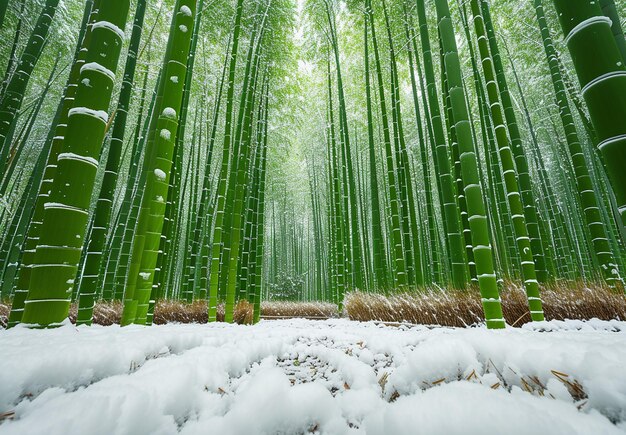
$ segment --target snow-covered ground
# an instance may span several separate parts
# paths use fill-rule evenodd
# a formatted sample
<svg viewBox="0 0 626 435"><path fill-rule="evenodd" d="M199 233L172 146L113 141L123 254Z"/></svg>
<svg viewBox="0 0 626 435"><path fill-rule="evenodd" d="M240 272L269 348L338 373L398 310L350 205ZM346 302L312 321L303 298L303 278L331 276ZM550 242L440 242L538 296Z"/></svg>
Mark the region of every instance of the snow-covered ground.
<svg viewBox="0 0 626 435"><path fill-rule="evenodd" d="M391 326L335 320L324 321L291 320L287 321L264 321L255 326L209 325L173 325L145 327L75 327L68 325L55 330L37 331L18 328L0 332L0 413L9 412L0 427L0 434L220 434L288 434L311 433L336 434L609 434L626 432L626 322L552 322L495 332L480 328L461 329Z"/></svg>

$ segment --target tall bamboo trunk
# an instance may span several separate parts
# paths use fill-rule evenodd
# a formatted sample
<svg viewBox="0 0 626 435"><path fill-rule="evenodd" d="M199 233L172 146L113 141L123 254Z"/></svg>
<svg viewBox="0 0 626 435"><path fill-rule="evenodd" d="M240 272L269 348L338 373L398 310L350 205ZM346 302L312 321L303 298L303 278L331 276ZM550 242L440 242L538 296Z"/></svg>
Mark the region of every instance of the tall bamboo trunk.
<svg viewBox="0 0 626 435"><path fill-rule="evenodd" d="M574 2L563 0L553 0L555 5L568 48L578 77L584 99L589 109L590 117L598 137L599 143L598 147L603 158L616 198L623 224L626 223L626 173L623 169L626 162L626 125L623 121L626 117L626 66L611 27L612 21L603 15L600 3L590 0Z"/></svg>
<svg viewBox="0 0 626 435"><path fill-rule="evenodd" d="M130 4L129 0L113 0L100 6L97 21L92 25L90 42L87 48L85 63L81 68L74 106L69 112L67 130L62 148L57 157L57 171L44 210L39 241L36 249L28 293L22 323L44 326L52 326L61 323L68 315L70 300L84 239L100 153L108 120L108 111L115 82L115 75L124 37L124 30Z"/></svg>

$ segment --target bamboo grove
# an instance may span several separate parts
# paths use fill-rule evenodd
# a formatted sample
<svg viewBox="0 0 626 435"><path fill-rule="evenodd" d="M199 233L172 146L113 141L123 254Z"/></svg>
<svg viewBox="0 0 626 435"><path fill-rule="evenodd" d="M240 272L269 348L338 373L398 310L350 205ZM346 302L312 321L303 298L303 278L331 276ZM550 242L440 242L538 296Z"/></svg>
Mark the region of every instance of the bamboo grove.
<svg viewBox="0 0 626 435"><path fill-rule="evenodd" d="M232 322L237 303L246 300L254 307L254 321L260 320L262 299L331 301L341 310L346 292L420 291L431 286L480 293L487 328L505 328L500 294L504 286L517 285L525 292L531 320L544 320L540 288L558 281L601 281L621 293L626 262L626 177L626 44L623 27L626 5L612 0L399 0L169 0L155 3L149 0L11 0L0 5L1 58L4 77L0 87L0 293L12 306L8 325L54 326L66 321L71 305L76 304L76 323L91 325L96 302L120 301L123 305L121 324L151 324L156 302L170 299L206 302L208 320Z"/></svg>

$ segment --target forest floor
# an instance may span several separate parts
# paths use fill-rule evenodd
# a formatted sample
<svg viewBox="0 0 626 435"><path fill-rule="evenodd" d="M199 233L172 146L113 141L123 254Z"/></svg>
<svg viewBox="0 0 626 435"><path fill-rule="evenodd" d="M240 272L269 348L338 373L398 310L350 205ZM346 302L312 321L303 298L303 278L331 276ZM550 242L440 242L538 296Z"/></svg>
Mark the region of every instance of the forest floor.
<svg viewBox="0 0 626 435"><path fill-rule="evenodd" d="M206 434L417 434L614 434L626 432L626 321L550 321L490 332L483 327L459 328L416 326L388 326L378 323L334 319L323 321L296 319L261 322L253 326L215 324L172 324L148 327L93 326L76 328L69 323L55 330L31 330L19 327L0 332L0 434Z"/></svg>

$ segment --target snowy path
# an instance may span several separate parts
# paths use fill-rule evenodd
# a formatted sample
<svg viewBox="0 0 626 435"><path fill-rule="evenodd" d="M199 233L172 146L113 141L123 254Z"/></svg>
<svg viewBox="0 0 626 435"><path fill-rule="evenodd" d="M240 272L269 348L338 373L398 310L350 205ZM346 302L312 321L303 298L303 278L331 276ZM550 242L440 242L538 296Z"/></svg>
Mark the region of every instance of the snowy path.
<svg viewBox="0 0 626 435"><path fill-rule="evenodd" d="M324 321L264 321L255 326L207 325L172 325L148 327L75 327L68 325L55 330L33 331L18 328L0 332L0 412L15 411L14 418L0 423L0 434L223 434L296 434L300 433L353 434L609 434L626 432L626 322L549 322L540 327L491 332L481 328L464 329L391 327L340 320Z"/></svg>

